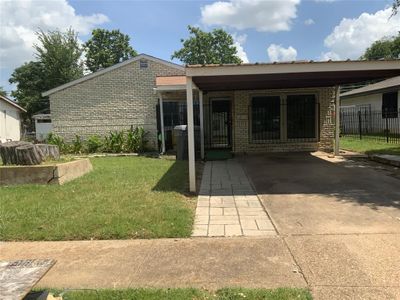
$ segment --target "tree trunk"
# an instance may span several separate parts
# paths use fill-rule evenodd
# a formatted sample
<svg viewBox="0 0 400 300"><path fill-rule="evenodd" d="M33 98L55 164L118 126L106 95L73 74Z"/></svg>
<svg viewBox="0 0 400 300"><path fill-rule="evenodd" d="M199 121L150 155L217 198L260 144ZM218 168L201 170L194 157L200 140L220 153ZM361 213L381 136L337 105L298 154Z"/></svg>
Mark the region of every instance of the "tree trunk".
<svg viewBox="0 0 400 300"><path fill-rule="evenodd" d="M54 160L58 160L60 159L60 155L58 146L57 145L45 144L36 144L36 145L41 151L43 155L43 160L45 160L49 158Z"/></svg>
<svg viewBox="0 0 400 300"><path fill-rule="evenodd" d="M0 146L0 154L3 165L7 165L18 164L18 161L16 152L16 148L20 146L28 145L32 145L32 143L20 141L10 141L12 142L1 143Z"/></svg>
<svg viewBox="0 0 400 300"><path fill-rule="evenodd" d="M22 165L37 165L41 163L43 159L43 155L39 147L35 147L37 146L33 144L29 145L23 145L16 148L17 164Z"/></svg>

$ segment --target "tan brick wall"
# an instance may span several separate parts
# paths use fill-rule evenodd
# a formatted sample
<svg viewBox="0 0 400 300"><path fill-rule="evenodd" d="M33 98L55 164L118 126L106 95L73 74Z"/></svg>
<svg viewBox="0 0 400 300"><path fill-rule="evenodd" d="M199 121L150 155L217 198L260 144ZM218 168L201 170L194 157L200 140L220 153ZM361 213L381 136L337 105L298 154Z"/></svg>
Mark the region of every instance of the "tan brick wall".
<svg viewBox="0 0 400 300"><path fill-rule="evenodd" d="M331 152L333 148L334 130L334 121L333 117L334 107L334 89L330 87L325 88L301 89L271 90L259 90L255 91L247 90L241 90L233 92L209 92L205 98L205 103L209 103L209 99L216 97L226 97L231 99L232 103L232 145L234 153L257 152L279 152L302 151L312 151L319 150ZM250 132L249 107L252 95L277 95L294 94L316 94L320 109L319 120L319 140L315 142L293 142L255 143L251 142L249 136Z"/></svg>
<svg viewBox="0 0 400 300"><path fill-rule="evenodd" d="M156 112L157 96L153 91L156 76L162 76L185 75L183 71L148 59L148 68L140 69L140 62L136 61L89 80L83 82L50 95L50 105L54 132L62 136L68 141L72 140L76 134L86 138L94 134L104 135L113 130L124 130L129 129L131 125L135 126L143 126L149 133L148 139L150 147L156 148L157 142L156 133L157 129L156 120Z"/></svg>

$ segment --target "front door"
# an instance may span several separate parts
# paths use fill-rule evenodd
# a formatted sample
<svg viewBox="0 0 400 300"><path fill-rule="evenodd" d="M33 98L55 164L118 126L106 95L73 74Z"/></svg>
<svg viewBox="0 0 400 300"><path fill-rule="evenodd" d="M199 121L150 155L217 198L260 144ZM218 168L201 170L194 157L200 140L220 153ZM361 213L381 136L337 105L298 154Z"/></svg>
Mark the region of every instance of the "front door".
<svg viewBox="0 0 400 300"><path fill-rule="evenodd" d="M230 100L222 99L216 99L211 101L212 105L211 110L211 122L210 126L211 132L210 131L211 143L211 148L231 148L231 104Z"/></svg>

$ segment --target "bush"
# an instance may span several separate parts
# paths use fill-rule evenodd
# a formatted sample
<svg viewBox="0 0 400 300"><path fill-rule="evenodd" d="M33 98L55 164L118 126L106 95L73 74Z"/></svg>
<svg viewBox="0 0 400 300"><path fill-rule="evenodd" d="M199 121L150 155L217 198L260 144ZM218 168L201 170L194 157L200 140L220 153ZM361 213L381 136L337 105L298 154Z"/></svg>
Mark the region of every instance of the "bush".
<svg viewBox="0 0 400 300"><path fill-rule="evenodd" d="M48 134L46 141L46 143L58 146L60 153L67 153L69 148L67 144L65 143L63 138L60 136L51 132L51 133Z"/></svg>
<svg viewBox="0 0 400 300"><path fill-rule="evenodd" d="M77 154L81 154L83 151L84 145L82 141L80 136L76 135L75 134L75 139L72 143L71 150L72 153Z"/></svg>
<svg viewBox="0 0 400 300"><path fill-rule="evenodd" d="M144 138L147 134L143 128L144 127L138 127L133 130L131 129L127 134L125 147L125 151L127 152L131 152L140 153L145 151L147 142L148 141Z"/></svg>
<svg viewBox="0 0 400 300"><path fill-rule="evenodd" d="M109 133L109 135L104 138L104 151L107 152L115 153L119 153L123 152L125 143L125 132L123 131L114 131Z"/></svg>
<svg viewBox="0 0 400 300"><path fill-rule="evenodd" d="M90 136L87 141L87 151L90 153L94 153L98 151L103 148L103 143L99 136L95 135L94 136Z"/></svg>

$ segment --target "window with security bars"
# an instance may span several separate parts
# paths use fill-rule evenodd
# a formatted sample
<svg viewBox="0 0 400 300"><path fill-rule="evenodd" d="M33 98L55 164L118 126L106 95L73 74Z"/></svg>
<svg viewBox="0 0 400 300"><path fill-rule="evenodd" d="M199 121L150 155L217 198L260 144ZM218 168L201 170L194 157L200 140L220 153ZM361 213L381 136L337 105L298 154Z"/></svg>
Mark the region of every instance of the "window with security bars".
<svg viewBox="0 0 400 300"><path fill-rule="evenodd" d="M281 111L280 96L258 96L252 98L251 109L251 131L252 129L251 135L253 141L280 140L280 127Z"/></svg>
<svg viewBox="0 0 400 300"><path fill-rule="evenodd" d="M286 100L287 112L287 139L312 139L316 138L316 99L315 95L288 95Z"/></svg>
<svg viewBox="0 0 400 300"><path fill-rule="evenodd" d="M385 118L398 118L398 92L391 92L389 93L384 93L382 96L382 117Z"/></svg>

